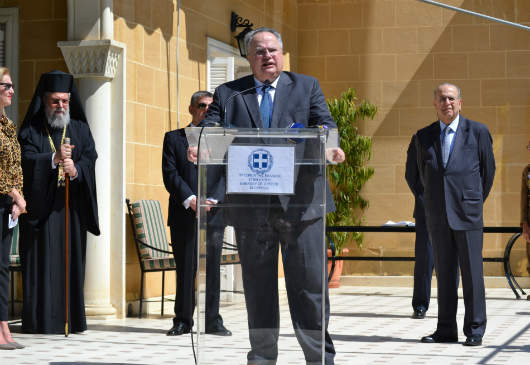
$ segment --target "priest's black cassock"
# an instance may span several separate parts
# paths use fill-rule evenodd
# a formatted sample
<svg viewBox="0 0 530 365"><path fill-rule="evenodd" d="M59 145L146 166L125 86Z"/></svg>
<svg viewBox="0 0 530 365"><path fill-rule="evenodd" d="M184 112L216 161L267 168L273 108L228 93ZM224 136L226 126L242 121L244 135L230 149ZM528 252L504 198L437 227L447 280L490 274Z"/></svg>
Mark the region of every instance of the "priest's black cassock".
<svg viewBox="0 0 530 365"><path fill-rule="evenodd" d="M70 138L70 144L76 146L72 150L72 159L79 175L70 181L69 204L69 332L74 333L87 330L84 303L84 289L87 231L99 236L95 172L95 164L97 157L94 142L71 75L56 71L43 75L19 133L19 140L22 152L22 164L24 175L24 194L26 198L28 213L21 218L20 244L23 282L23 298L22 331L29 333L65 333L65 186L58 187L58 168L52 168L52 148L48 132L53 142L56 150L59 150L63 136L63 129L53 129L48 124L42 103L42 95L47 91L56 92L70 92L70 122L66 128L65 136Z"/></svg>

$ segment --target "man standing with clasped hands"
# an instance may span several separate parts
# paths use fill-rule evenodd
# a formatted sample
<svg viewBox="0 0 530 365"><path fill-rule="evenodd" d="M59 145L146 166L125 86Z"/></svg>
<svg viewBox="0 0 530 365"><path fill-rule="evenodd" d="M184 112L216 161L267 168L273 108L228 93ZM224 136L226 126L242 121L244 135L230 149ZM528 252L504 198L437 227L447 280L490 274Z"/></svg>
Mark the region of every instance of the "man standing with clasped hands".
<svg viewBox="0 0 530 365"><path fill-rule="evenodd" d="M431 335L423 337L420 341L427 343L458 342L457 320L458 282L457 278L459 264L461 273L465 308L465 314L463 331L466 336L465 346L481 346L486 326L486 310L482 252L483 244L483 205L492 187L495 171L495 164L490 133L485 125L460 116L462 101L460 90L455 84L443 83L435 89L433 102L439 120L417 132L417 150L418 166L424 189L424 199L427 224L433 247L438 289L438 322L436 331Z"/></svg>
<svg viewBox="0 0 530 365"><path fill-rule="evenodd" d="M172 328L167 332L167 336L176 336L191 332L193 325L193 315L195 307L195 283L197 260L197 218L197 203L198 175L197 165L187 161L187 152L188 144L184 129L176 129L165 134L163 146L162 169L164 184L169 193L168 216L168 225L170 229L173 254L177 269L177 288L174 309L175 315ZM219 312L220 290L220 263L224 233L221 214L216 209L212 209L208 215L210 229L208 230L206 258L207 262L206 303L206 333L224 336L230 336L232 332L224 327L223 320ZM212 94L207 91L197 91L192 95L189 107L189 111L192 116L190 127L196 127L203 118L209 106L212 102ZM224 195L223 186L219 185L220 191L211 194L220 200ZM206 202L214 207L216 200L212 198Z"/></svg>

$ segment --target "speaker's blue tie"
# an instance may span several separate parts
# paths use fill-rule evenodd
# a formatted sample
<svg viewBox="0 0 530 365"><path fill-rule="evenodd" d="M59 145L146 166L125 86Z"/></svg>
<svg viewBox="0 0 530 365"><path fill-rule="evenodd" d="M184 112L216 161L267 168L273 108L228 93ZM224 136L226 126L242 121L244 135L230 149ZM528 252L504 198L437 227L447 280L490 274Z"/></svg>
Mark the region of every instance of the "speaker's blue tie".
<svg viewBox="0 0 530 365"><path fill-rule="evenodd" d="M273 107L272 100L269 91L272 87L269 85L263 85L262 90L263 94L260 105L260 111L262 123L265 128L269 128L272 115L272 111Z"/></svg>

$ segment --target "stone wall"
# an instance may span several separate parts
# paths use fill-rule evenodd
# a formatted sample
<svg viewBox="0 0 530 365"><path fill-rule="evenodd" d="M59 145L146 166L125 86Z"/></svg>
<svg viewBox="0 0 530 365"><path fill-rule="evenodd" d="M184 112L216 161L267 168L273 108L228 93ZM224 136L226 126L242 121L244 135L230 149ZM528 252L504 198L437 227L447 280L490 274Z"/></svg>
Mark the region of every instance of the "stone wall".
<svg viewBox="0 0 530 365"><path fill-rule="evenodd" d="M188 103L193 92L206 87L207 37L237 46L230 31L230 14L232 10L259 26L272 26L283 34L286 69L309 74L319 78L326 97L338 96L349 87L357 88L359 94L379 106L379 112L375 120L362 123L361 132L374 138L373 156L369 164L375 168L375 174L363 191L371 204L365 215L365 224L378 225L388 220L411 220L413 200L404 179L405 154L412 133L436 119L431 99L434 87L443 80L457 83L463 91L463 115L487 124L492 134L498 170L493 190L486 204L486 225L518 225L520 176L523 166L528 163L528 154L524 148L529 138L530 50L530 32L411 0L182 0L179 13L176 0L114 0L114 39L126 44L127 100L126 168L127 198L159 199L167 216L167 196L161 174L162 141L165 132L189 124ZM0 7L19 7L20 55L18 95L20 119L24 116L40 74L55 69L68 71L56 42L66 40L66 0L0 0ZM528 25L530 21L530 2L517 0L444 0L449 4ZM413 256L413 234L366 234L364 249L350 251L351 255ZM349 262L345 273L364 275L411 275L412 263ZM138 298L140 274L129 226L127 226L127 300ZM501 256L508 235L486 235L485 256ZM519 242L514 249L512 265L518 274L525 274L524 246ZM160 296L160 274L152 274L148 279L146 296ZM494 263L485 265L487 275L500 275L502 265ZM174 276L166 282L167 294L174 293Z"/></svg>
<svg viewBox="0 0 530 365"><path fill-rule="evenodd" d="M362 123L361 132L374 138L373 155L370 164L376 172L363 191L370 204L365 217L365 225L379 225L389 220L412 220L413 198L404 179L404 168L407 147L413 132L437 120L432 103L435 85L447 81L461 86L463 97L463 116L486 123L492 134L497 165L497 173L493 189L485 205L485 225L519 226L519 195L521 170L529 161L525 147L529 139L530 63L530 32L412 0L363 0L323 1L299 0L299 70L319 78L326 97L336 97L350 86L380 108L375 120ZM530 25L530 2L507 0L451 0L444 3L514 22ZM353 249L349 255L414 256L414 234L366 234L363 249ZM413 263L348 262L345 273L369 275L411 275ZM501 257L509 235L485 235L484 256ZM525 274L524 245L520 241L514 248L512 265L518 274ZM502 265L488 262L485 266L486 275L501 275Z"/></svg>
<svg viewBox="0 0 530 365"><path fill-rule="evenodd" d="M272 26L282 32L286 54L286 69L290 68L291 60L296 58L297 42L297 7L295 1L238 1L234 0L208 1L181 0L181 9L177 13L177 1L165 0L114 0L115 39L127 45L127 153L127 197L134 199L158 199L167 218L168 195L163 185L161 170L162 145L165 132L186 126L191 120L188 110L190 98L195 91L206 88L207 36L237 47L230 29L230 13L234 11L257 26ZM140 273L129 225L127 231L127 300L138 297ZM161 274L149 274L146 296L160 296ZM166 283L166 293L175 293L174 275ZM177 45L179 56L177 65Z"/></svg>
<svg viewBox="0 0 530 365"><path fill-rule="evenodd" d="M19 56L18 85L15 85L15 91L19 97L18 113L19 117L19 125L24 117L41 74L53 70L68 71L60 50L56 45L58 40L66 40L66 0L46 0L32 1L10 0L0 0L0 7L19 7Z"/></svg>

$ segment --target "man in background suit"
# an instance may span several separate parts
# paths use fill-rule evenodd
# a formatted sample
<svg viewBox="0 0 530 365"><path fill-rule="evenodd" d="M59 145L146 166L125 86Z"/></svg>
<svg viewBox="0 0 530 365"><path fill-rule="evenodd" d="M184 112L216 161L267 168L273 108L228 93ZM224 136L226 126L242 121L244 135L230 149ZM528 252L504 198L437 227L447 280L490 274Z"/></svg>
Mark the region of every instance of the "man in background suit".
<svg viewBox="0 0 530 365"><path fill-rule="evenodd" d="M229 208L225 214L228 224L234 226L242 269L244 290L247 308L251 349L247 356L248 364L275 364L278 353L277 343L279 335L278 254L280 241L287 293L293 327L308 364L321 364L321 349L320 342L323 325L325 330L325 364L334 364L335 350L327 329L329 317L329 302L326 284L325 299L321 296L322 281L323 220L324 213L318 202L326 192L328 212L334 209L333 200L325 182L325 171L314 171L314 167L305 166L296 171L295 196L245 195L229 195L225 198L232 205L241 208ZM280 34L271 28L259 28L247 34L246 40L248 58L253 74L219 86L214 93L214 100L203 122L207 125L226 122L225 127L252 128L288 128L293 122L306 127L336 128L317 80L311 77L290 72L283 72L283 47ZM339 148L330 150L329 159L336 162L344 161L344 152ZM299 142L296 146L296 153L309 153L312 149ZM325 300L325 324L322 323L322 300ZM196 151L189 150L190 160L196 159Z"/></svg>
<svg viewBox="0 0 530 365"><path fill-rule="evenodd" d="M453 84L443 83L435 89L433 102L439 120L417 132L417 150L418 166L424 189L424 197L427 225L433 246L438 288L438 322L436 331L432 335L423 337L421 341L426 343L441 342L458 342L458 334L456 318L458 297L457 292L458 286L457 273L459 264L461 273L465 308L465 314L463 331L466 336L465 346L481 346L486 326L486 310L482 252L483 244L483 204L489 193L492 186L495 172L495 164L490 133L485 125L465 118L460 115L462 103L460 89Z"/></svg>
<svg viewBox="0 0 530 365"><path fill-rule="evenodd" d="M170 336L175 336L190 332L193 325L193 314L195 306L195 275L197 263L196 231L197 189L197 166L187 160L186 156L188 145L184 128L165 133L162 166L164 184L169 194L168 223L170 230L173 253L177 268L177 290L174 309L173 327L166 333ZM224 228L219 212L212 209L208 215L209 225L207 241L207 272L206 295L206 333L224 336L230 336L231 332L224 327L222 318L219 313L220 287L220 260L223 240ZM203 117L212 101L212 94L206 91L198 91L192 95L189 111L192 116L192 126L196 126ZM208 200L207 204L215 205L223 196L222 186L217 192L210 191L214 198Z"/></svg>
<svg viewBox="0 0 530 365"><path fill-rule="evenodd" d="M434 263L432 247L427 229L425 217L425 210L423 198L423 187L420 179L417 162L416 143L416 134L411 139L407 152L405 177L409 187L415 198L415 202L413 216L415 219L415 255L414 278L414 285L412 301L413 313L411 318L418 319L423 319L429 307L431 290L432 275Z"/></svg>

